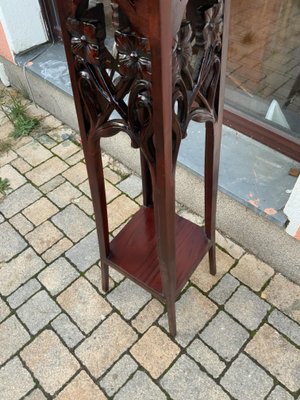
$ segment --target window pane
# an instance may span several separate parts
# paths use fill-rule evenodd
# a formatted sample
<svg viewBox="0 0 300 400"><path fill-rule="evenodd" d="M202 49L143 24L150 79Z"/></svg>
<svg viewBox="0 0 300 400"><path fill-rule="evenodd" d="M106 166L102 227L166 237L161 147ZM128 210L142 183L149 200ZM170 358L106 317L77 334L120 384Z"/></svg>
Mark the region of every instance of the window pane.
<svg viewBox="0 0 300 400"><path fill-rule="evenodd" d="M236 108L268 123L284 130L295 137L300 138L300 0L232 0L230 32L226 102Z"/></svg>

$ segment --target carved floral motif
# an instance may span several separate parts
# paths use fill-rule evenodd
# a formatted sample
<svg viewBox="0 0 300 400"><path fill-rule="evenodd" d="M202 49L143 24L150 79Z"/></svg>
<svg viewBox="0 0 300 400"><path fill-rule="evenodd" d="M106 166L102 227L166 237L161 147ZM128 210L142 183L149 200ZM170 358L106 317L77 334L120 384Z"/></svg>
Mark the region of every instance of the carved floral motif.
<svg viewBox="0 0 300 400"><path fill-rule="evenodd" d="M174 56L173 68L177 71L176 72L187 69L191 69L190 63L192 56L192 48L191 39L193 34L192 30L191 25L188 21L183 21L183 22L177 35L174 48L173 50Z"/></svg>
<svg viewBox="0 0 300 400"><path fill-rule="evenodd" d="M80 57L90 63L92 63L99 58L99 48L96 36L96 28L91 24L86 23L77 21L73 19L69 19L67 23L68 29L72 36L71 41L71 45L72 51L75 55Z"/></svg>
<svg viewBox="0 0 300 400"><path fill-rule="evenodd" d="M119 32L116 32L115 37L116 46L118 54L117 58L119 66L119 71L121 75L132 78L151 80L151 63L150 59L151 55L150 50L148 39L143 37L140 37L134 34L127 34Z"/></svg>
<svg viewBox="0 0 300 400"><path fill-rule="evenodd" d="M223 1L219 1L205 12L205 21L206 23L203 30L204 45L206 50L212 47L215 49L221 49L222 39L221 41L223 29Z"/></svg>
<svg viewBox="0 0 300 400"><path fill-rule="evenodd" d="M67 28L70 35L70 44L74 55L78 78L78 85L85 108L87 133L90 140L98 140L102 137L111 136L122 130L128 133L134 147L140 147L150 166L155 162L155 141L152 123L151 78L151 51L148 39L131 30L129 20L119 5L119 1L112 1L112 15L113 25L116 30L115 37L115 57L105 47L106 30L103 4L99 3L94 7L89 9L89 0L68 0L69 17L67 21ZM220 77L220 62L222 43L223 19L223 0L190 0L187 6L187 16L190 20L183 20L179 31L174 39L173 56L173 159L175 166L181 140L185 137L188 125L191 119L201 122L215 122L217 114L216 94ZM118 112L122 119L110 119L114 109ZM135 0L125 0L134 8Z"/></svg>

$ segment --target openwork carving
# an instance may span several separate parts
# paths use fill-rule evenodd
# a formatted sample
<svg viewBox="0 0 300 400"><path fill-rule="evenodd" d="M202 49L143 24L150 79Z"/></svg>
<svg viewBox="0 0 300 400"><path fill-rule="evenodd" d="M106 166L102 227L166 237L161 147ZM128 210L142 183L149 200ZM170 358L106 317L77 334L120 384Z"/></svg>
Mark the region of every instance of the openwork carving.
<svg viewBox="0 0 300 400"><path fill-rule="evenodd" d="M68 0L69 15L67 23L77 76L77 82L84 108L87 137L89 141L97 141L101 138L115 135L120 131L126 131L131 139L133 147L141 148L153 175L155 160L155 137L152 124L151 48L148 39L132 29L128 18L123 10L130 6L134 11L136 4L135 0L112 1L112 20L115 31L115 45L112 54L106 46L106 24L103 4L99 3L90 9L88 0ZM222 44L223 20L223 0L189 0L186 15L174 40L173 53L173 161L175 166L181 141L186 135L188 125L191 119L201 122L215 122L218 114L216 95L220 78L220 63ZM118 112L119 118L112 118L112 112Z"/></svg>

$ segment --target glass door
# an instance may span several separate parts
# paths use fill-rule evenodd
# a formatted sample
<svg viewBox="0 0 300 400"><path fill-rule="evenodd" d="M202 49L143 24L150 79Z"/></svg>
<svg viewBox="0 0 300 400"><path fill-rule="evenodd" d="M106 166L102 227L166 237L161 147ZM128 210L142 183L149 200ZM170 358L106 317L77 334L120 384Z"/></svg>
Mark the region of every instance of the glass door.
<svg viewBox="0 0 300 400"><path fill-rule="evenodd" d="M232 0L229 53L228 58L226 101L227 111L224 116L228 123L237 129L283 152L300 161L300 0Z"/></svg>
<svg viewBox="0 0 300 400"><path fill-rule="evenodd" d="M60 41L62 40L62 36L60 24L59 17L56 4L56 0L40 0L40 3L44 19L48 29L49 37L52 41Z"/></svg>

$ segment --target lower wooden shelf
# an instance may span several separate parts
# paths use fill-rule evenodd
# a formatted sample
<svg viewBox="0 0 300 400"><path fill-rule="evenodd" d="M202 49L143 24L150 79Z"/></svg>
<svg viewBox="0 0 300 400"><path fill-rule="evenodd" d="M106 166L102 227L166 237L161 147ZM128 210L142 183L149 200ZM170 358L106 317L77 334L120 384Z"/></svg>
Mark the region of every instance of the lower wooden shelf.
<svg viewBox="0 0 300 400"><path fill-rule="evenodd" d="M142 207L132 218L128 223L112 241L110 245L110 253L106 261L110 265L162 300L164 299L157 252L155 231L154 212L152 208ZM205 233L203 228L177 215L176 216L176 289L178 295L191 275L212 245L211 244Z"/></svg>

